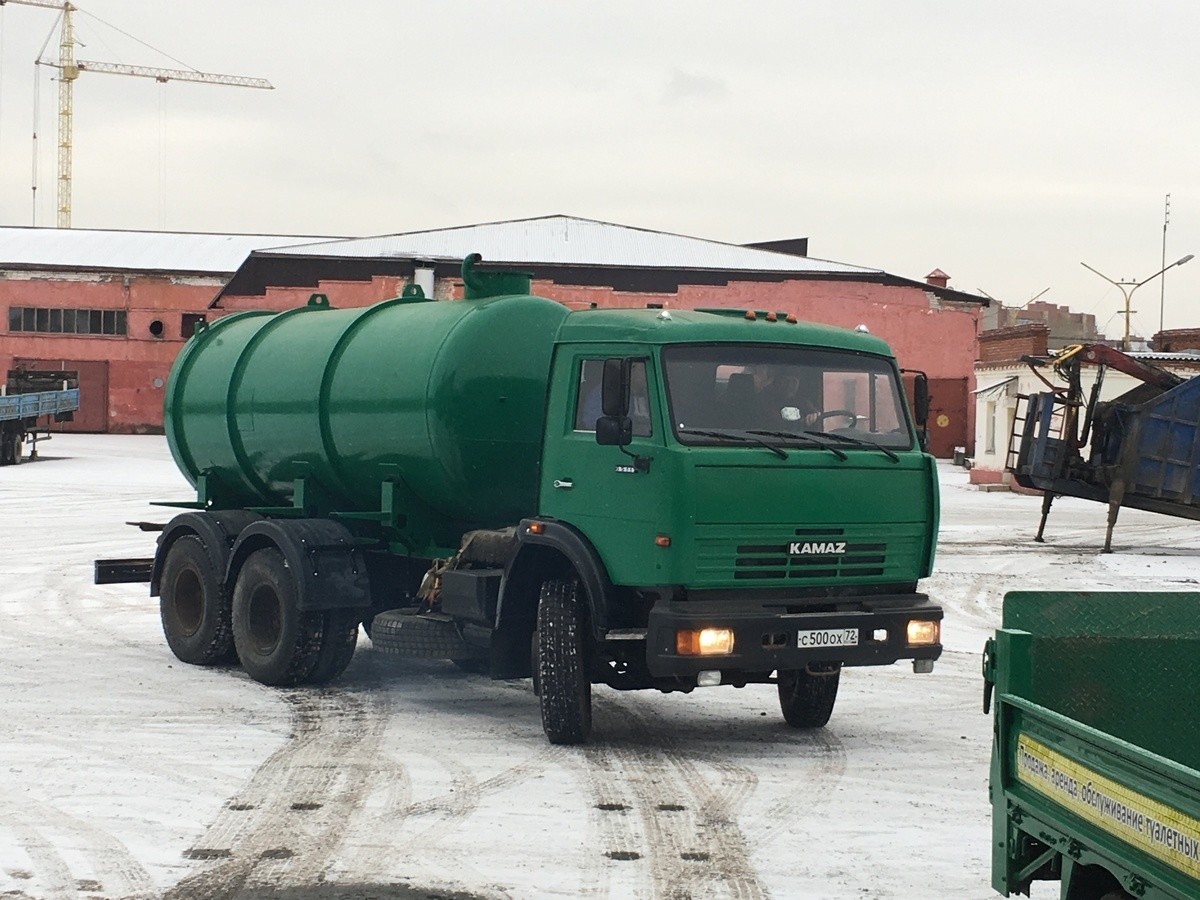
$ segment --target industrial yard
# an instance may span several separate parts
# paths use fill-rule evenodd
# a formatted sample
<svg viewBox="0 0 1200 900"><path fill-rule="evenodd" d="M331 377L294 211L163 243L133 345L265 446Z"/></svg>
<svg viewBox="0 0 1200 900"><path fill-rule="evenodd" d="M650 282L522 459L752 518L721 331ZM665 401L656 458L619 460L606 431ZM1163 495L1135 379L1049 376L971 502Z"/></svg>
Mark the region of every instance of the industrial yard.
<svg viewBox="0 0 1200 900"><path fill-rule="evenodd" d="M40 448L43 458L0 474L0 616L0 685L6 727L0 743L0 896L17 898L486 897L988 898L991 831L987 787L991 721L981 711L980 649L998 622L1001 596L1011 589L1197 590L1200 531L1194 523L1123 509L1110 555L1102 555L1105 506L1067 498L1057 501L1043 545L1033 544L1039 498L970 488L965 470L941 462L942 520L936 574L922 585L946 610L944 655L932 675L913 675L907 666L848 670L830 726L807 734L783 725L773 687L699 689L690 696L596 690L593 741L583 749L546 744L529 681L490 681L441 661L404 660L376 652L364 636L346 674L324 689L273 689L254 682L236 668L200 669L178 663L163 640L156 604L140 585L93 586L91 563L97 557L146 556L154 538L123 523L168 517L147 503L191 496L160 436L60 435Z"/></svg>

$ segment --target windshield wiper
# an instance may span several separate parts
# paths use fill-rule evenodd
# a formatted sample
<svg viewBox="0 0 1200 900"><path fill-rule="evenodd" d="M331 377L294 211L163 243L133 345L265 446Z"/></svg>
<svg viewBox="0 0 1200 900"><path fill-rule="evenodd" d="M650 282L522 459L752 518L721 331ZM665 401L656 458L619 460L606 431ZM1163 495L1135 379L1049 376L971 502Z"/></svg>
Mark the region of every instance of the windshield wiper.
<svg viewBox="0 0 1200 900"><path fill-rule="evenodd" d="M879 450L889 457L893 462L899 462L899 457L891 450L873 441L841 434L810 431L806 429L805 434L812 435L856 446L864 446Z"/></svg>
<svg viewBox="0 0 1200 900"><path fill-rule="evenodd" d="M810 446L820 449L828 450L841 460L847 460L847 455L837 448L813 439L808 435L823 434L814 432L807 432L802 433L779 431L756 431L746 432L750 434L756 434L806 442Z"/></svg>
<svg viewBox="0 0 1200 900"><path fill-rule="evenodd" d="M685 429L679 429L679 433L728 440L754 443L766 448L782 459L788 459L788 454L784 450L758 437L747 436L750 432L746 435L720 431Z"/></svg>

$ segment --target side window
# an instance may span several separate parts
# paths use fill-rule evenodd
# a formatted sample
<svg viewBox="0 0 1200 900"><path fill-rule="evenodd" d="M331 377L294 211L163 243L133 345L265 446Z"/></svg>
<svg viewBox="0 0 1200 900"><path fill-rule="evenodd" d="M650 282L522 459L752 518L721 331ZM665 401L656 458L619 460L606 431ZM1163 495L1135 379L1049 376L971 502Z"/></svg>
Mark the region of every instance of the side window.
<svg viewBox="0 0 1200 900"><path fill-rule="evenodd" d="M603 360L597 359L583 360L580 369L579 386L574 428L579 431L595 431L595 422L602 415L601 394Z"/></svg>
<svg viewBox="0 0 1200 900"><path fill-rule="evenodd" d="M574 430L594 432L596 420L602 415L601 395L603 364L603 359L587 359L581 363ZM633 435L640 437L648 437L652 435L649 394L645 360L634 360L631 369L630 415L633 421Z"/></svg>

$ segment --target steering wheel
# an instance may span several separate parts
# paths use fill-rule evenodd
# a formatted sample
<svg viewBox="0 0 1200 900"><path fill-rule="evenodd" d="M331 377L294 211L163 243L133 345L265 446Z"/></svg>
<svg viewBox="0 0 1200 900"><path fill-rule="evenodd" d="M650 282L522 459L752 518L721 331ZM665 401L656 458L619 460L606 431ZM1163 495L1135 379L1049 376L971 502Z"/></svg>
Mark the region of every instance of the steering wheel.
<svg viewBox="0 0 1200 900"><path fill-rule="evenodd" d="M845 409L824 410L818 414L818 422L824 423L827 418L842 416L849 419L848 428L855 428L859 417L855 412Z"/></svg>

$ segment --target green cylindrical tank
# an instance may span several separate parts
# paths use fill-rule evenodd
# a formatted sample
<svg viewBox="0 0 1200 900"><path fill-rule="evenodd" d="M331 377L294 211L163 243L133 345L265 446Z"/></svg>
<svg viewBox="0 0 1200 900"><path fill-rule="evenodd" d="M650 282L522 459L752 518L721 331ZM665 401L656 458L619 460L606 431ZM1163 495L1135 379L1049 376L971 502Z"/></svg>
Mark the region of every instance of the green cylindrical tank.
<svg viewBox="0 0 1200 900"><path fill-rule="evenodd" d="M304 307L281 313L246 312L219 319L187 343L172 369L165 400L165 429L176 463L194 485L204 474L206 492L216 505L227 507L280 507L292 505L299 478L310 514L346 513L349 520L390 523L414 552L455 546L464 529L511 523L534 511L548 373L555 334L568 311L557 302L525 294L458 301L427 301L417 293L364 308L335 310L318 294Z"/></svg>

